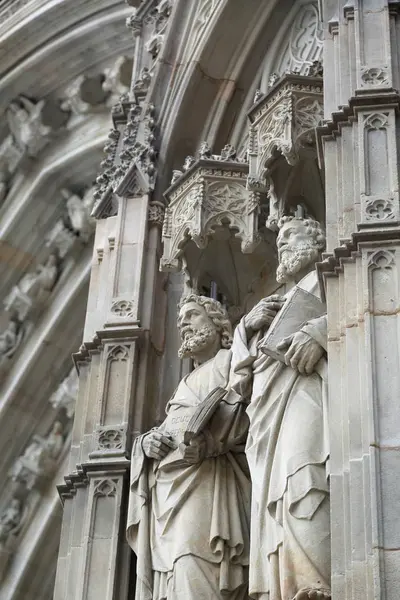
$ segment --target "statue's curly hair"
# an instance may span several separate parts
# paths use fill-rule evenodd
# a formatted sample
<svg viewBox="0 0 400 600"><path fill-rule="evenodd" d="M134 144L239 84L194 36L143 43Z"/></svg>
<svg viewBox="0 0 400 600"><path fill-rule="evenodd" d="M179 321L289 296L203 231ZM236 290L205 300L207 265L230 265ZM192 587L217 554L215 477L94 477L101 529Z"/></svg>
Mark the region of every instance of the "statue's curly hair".
<svg viewBox="0 0 400 600"><path fill-rule="evenodd" d="M319 251L324 251L326 243L326 238L325 233L320 223L313 219L309 218L305 218L293 216L284 216L279 219L278 224L279 229L286 223L294 220L301 221L307 228L306 230L308 235L313 238Z"/></svg>
<svg viewBox="0 0 400 600"><path fill-rule="evenodd" d="M212 321L221 337L221 344L223 348L228 349L231 347L233 339L232 325L229 319L227 311L220 302L212 298L191 293L182 298L178 306L179 310L186 304L190 302L194 302L205 309L208 316ZM178 316L178 327L180 322Z"/></svg>

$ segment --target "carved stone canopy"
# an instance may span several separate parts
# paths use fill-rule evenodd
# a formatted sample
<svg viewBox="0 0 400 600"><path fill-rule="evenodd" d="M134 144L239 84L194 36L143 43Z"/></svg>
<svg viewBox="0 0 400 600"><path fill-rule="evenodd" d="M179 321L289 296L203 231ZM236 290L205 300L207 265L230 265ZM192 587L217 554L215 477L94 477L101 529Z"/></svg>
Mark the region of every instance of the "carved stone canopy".
<svg viewBox="0 0 400 600"><path fill-rule="evenodd" d="M258 230L258 218L260 207L260 192L248 190L246 186L248 171L248 164L231 159L218 161L214 155L209 156L203 150L198 161L193 159L185 161L186 172L174 172L174 182L165 194L168 205L166 210L163 231L164 251L160 266L161 271L176 271L181 268L185 253L185 247L192 241L200 249L204 249L212 238L221 237L221 227L230 236L230 230L235 231L235 235L241 242L241 252L251 253L261 240Z"/></svg>
<svg viewBox="0 0 400 600"><path fill-rule="evenodd" d="M323 123L323 95L322 78L291 74L287 74L280 80L263 96L259 98L248 114L251 123L249 134L249 176L248 180L249 188L255 190L265 190L268 186L266 179L277 156L282 155L289 165L293 166L299 163L303 157L309 157L310 152L316 154L315 135L315 128Z"/></svg>
<svg viewBox="0 0 400 600"><path fill-rule="evenodd" d="M113 115L114 127L109 134L109 141L104 148L105 158L101 164L102 171L97 178L93 195L95 202L91 215L96 218L105 218L117 213L117 201L115 196L132 195L138 196L153 191L156 177L155 120L154 105L139 103L128 95L121 98L119 104L115 105Z"/></svg>

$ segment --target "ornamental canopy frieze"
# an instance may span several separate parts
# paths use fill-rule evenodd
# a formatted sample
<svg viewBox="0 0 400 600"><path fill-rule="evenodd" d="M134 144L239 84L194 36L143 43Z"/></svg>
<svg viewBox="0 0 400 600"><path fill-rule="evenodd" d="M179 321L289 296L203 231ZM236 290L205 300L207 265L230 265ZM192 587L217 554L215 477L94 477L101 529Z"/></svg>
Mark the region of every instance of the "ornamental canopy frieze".
<svg viewBox="0 0 400 600"><path fill-rule="evenodd" d="M267 178L274 164L279 156L283 156L289 165L295 166L304 158L308 158L312 154L316 155L315 128L323 124L323 89L321 77L287 74L275 84L272 81L272 87L265 95L256 97L256 102L248 114L250 122L248 155L249 163L249 188L255 190L263 190L268 188Z"/></svg>
<svg viewBox="0 0 400 600"><path fill-rule="evenodd" d="M163 228L164 251L160 266L162 271L175 271L181 268L186 245L192 241L200 250L206 248L210 240L216 238L220 239L224 232L229 238L231 230L240 242L241 252L251 254L261 240L259 232L260 192L247 189L248 163L237 160L234 150L231 146L226 146L220 155L212 155L206 144L202 144L198 160L193 157L187 157L182 171L174 171L171 187L165 193L167 204Z"/></svg>

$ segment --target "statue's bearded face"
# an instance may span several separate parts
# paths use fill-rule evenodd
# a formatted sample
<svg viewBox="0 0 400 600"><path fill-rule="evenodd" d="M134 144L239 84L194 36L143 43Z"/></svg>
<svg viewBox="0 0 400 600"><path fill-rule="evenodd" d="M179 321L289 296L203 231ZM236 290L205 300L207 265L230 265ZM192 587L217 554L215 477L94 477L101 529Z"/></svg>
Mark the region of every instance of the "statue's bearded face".
<svg viewBox="0 0 400 600"><path fill-rule="evenodd" d="M185 358L189 357L193 358L199 353L214 345L218 336L217 330L213 322L208 316L205 308L194 302L188 302L181 307L178 318L178 325L182 342L178 353L180 358Z"/></svg>
<svg viewBox="0 0 400 600"><path fill-rule="evenodd" d="M314 237L307 233L307 227L301 219L294 219L283 224L279 232L277 239L277 243L279 263L277 270L277 281L281 283L285 282L307 267L310 263L314 263L318 260L319 249Z"/></svg>

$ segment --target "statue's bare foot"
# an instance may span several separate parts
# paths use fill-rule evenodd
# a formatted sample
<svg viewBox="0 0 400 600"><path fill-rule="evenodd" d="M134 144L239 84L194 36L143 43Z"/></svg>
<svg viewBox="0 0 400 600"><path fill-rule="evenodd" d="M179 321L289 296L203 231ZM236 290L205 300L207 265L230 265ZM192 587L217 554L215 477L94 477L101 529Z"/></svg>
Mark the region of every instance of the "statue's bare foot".
<svg viewBox="0 0 400 600"><path fill-rule="evenodd" d="M308 588L310 589L304 589L299 591L293 599L294 600L331 600L331 591L324 589Z"/></svg>

